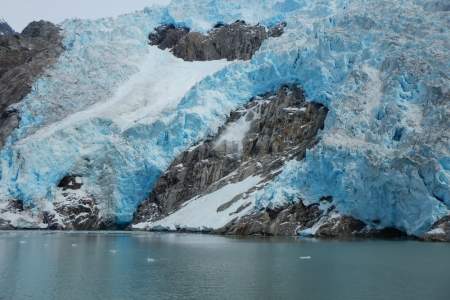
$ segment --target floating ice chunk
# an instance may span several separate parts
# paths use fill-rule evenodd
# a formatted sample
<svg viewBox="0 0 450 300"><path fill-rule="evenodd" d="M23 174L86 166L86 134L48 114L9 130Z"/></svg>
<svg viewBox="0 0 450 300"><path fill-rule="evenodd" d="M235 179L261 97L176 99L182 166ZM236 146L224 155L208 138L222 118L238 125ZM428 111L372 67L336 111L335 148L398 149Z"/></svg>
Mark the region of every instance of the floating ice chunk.
<svg viewBox="0 0 450 300"><path fill-rule="evenodd" d="M154 258L149 258L151 257L147 258L147 262L150 263L152 263L156 261Z"/></svg>
<svg viewBox="0 0 450 300"><path fill-rule="evenodd" d="M308 260L312 258L311 256L300 256L299 259L304 260Z"/></svg>

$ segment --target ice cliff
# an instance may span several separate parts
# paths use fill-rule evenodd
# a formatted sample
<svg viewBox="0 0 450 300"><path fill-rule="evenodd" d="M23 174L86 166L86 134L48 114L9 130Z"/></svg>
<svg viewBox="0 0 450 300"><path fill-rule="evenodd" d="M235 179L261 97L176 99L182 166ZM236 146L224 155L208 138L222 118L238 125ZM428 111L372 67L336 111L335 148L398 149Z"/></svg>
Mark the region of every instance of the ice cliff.
<svg viewBox="0 0 450 300"><path fill-rule="evenodd" d="M450 47L449 42L450 8L446 0L429 0L366 1L358 0L248 0L242 1L178 0L166 7L152 8L115 18L95 20L69 20L61 24L65 50L56 64L34 83L32 90L15 108L20 112L20 125L9 137L0 154L0 197L1 201L20 200L35 213L54 210L54 204L76 197L94 198L101 215L118 223L130 223L139 204L147 198L157 180L179 153L208 136L216 134L231 112L244 105L255 96L275 91L284 84L296 84L302 87L308 100L325 105L329 111L317 145L307 151L304 159L287 162L279 175L252 194L254 209L273 208L302 201L306 204L318 203L327 196L340 214L351 216L375 228L393 227L412 235L422 236L437 222L449 214L450 198ZM219 23L230 24L238 20L269 27L284 22L288 23L282 36L265 40L250 61L223 61L187 62L148 44L148 34L161 24L174 24L204 33ZM65 176L75 176L82 186L79 190L63 193L58 186ZM251 178L243 181L259 184Z"/></svg>

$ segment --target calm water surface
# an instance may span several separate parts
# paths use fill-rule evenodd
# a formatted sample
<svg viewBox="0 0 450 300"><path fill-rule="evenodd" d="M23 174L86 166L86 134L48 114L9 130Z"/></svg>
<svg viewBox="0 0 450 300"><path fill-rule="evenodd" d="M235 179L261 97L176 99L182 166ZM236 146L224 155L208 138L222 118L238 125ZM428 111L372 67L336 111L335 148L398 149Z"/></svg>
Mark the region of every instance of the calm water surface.
<svg viewBox="0 0 450 300"><path fill-rule="evenodd" d="M409 241L358 241L348 242L253 238L243 239L203 235L113 232L95 233L16 232L0 232L0 299L65 299L232 299L337 299L354 300L375 299L398 299L419 300L450 299L450 245Z"/></svg>

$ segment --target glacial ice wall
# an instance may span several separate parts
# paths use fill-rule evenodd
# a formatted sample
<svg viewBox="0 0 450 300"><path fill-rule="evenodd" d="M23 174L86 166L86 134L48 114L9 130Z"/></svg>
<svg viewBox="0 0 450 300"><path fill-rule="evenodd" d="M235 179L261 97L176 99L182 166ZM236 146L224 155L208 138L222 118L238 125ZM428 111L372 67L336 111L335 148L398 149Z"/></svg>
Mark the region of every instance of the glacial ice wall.
<svg viewBox="0 0 450 300"><path fill-rule="evenodd" d="M295 68L299 83L304 86L310 99L323 102L331 110L319 144L315 149L308 151L306 158L303 162L291 161L278 178L256 197L259 206L274 206L303 199L308 203L318 202L323 196L332 196L339 211L357 218L376 228L394 227L405 231L410 234L421 235L437 220L448 214L450 202L450 182L449 155L450 151L449 36L449 7L444 5L444 1L374 1L364 2L350 1L346 9L330 17L327 22L315 25L315 40L306 42L306 49L300 49ZM305 70L309 73L301 75Z"/></svg>
<svg viewBox="0 0 450 300"><path fill-rule="evenodd" d="M192 20L200 20L201 13L198 9L198 1L177 2L166 8L148 8L142 11L113 18L94 20L69 20L61 24L64 31L66 50L54 68L36 82L31 93L17 106L21 113L21 122L18 130L13 133L0 155L1 172L0 200L19 199L29 204L47 207L47 202L55 201L57 184L65 175L76 175L83 178L83 195L92 195L99 203L104 215L114 215L119 223L130 222L137 205L147 196L154 182L169 164L176 154L201 137L209 127L217 126L234 105L225 103L219 115L211 117L216 119L215 124L201 123L195 125L195 118L189 117L164 130L163 119L174 114L186 91L228 65L227 61L199 62L185 62L172 56L168 51L163 51L148 45L148 34L160 23L192 24L194 29L204 31L214 25L218 17L210 16L210 22L202 21L202 27L194 25ZM243 8L233 6L223 12L221 20L241 19L249 7L247 2ZM224 9L223 2L211 2L211 8ZM179 5L191 8L179 11ZM198 103L183 105L188 108ZM168 130L176 133L172 137Z"/></svg>
<svg viewBox="0 0 450 300"><path fill-rule="evenodd" d="M67 50L49 76L37 81L31 94L21 103L22 123L1 153L0 199L16 198L31 203L54 200L55 186L62 177L69 173L83 176L84 188L104 205L104 209L123 222L129 222L135 208L147 195L154 182L178 153L205 136L215 132L224 122L227 114L256 95L275 89L284 83L297 83L303 87L309 100L324 103L330 110L319 145L308 152L305 161L291 161L281 175L257 196L257 206L271 206L295 201L318 202L322 196L332 196L339 211L379 227L395 227L419 236L442 216L447 215L450 204L450 157L449 34L450 14L445 1L280 0L254 1L183 0L174 2L166 8L150 9L116 18L93 21L70 20L63 24ZM163 108L155 115L129 115L142 107L128 107L126 100L135 96L134 89L122 90L137 75L143 86L155 84L150 68L152 60L171 61L166 55L149 48L145 37L157 24L171 22L186 25L203 32L218 22L231 22L237 19L270 25L280 21L288 22L285 34L279 38L267 40L251 61L228 64L219 61L203 67L196 84L181 96L175 97L172 105ZM99 116L95 107L118 97L122 105L113 105ZM143 108L153 105L142 100Z"/></svg>

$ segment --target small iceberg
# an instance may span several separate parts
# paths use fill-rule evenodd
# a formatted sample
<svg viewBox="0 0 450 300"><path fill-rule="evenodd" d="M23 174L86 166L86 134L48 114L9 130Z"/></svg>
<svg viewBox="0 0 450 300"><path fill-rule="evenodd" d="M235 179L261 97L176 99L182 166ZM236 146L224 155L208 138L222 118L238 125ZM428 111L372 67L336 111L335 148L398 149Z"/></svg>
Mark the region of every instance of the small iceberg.
<svg viewBox="0 0 450 300"><path fill-rule="evenodd" d="M150 263L152 263L156 261L154 258L147 258L147 262Z"/></svg>
<svg viewBox="0 0 450 300"><path fill-rule="evenodd" d="M299 258L302 260L307 260L311 259L311 256L300 256Z"/></svg>

